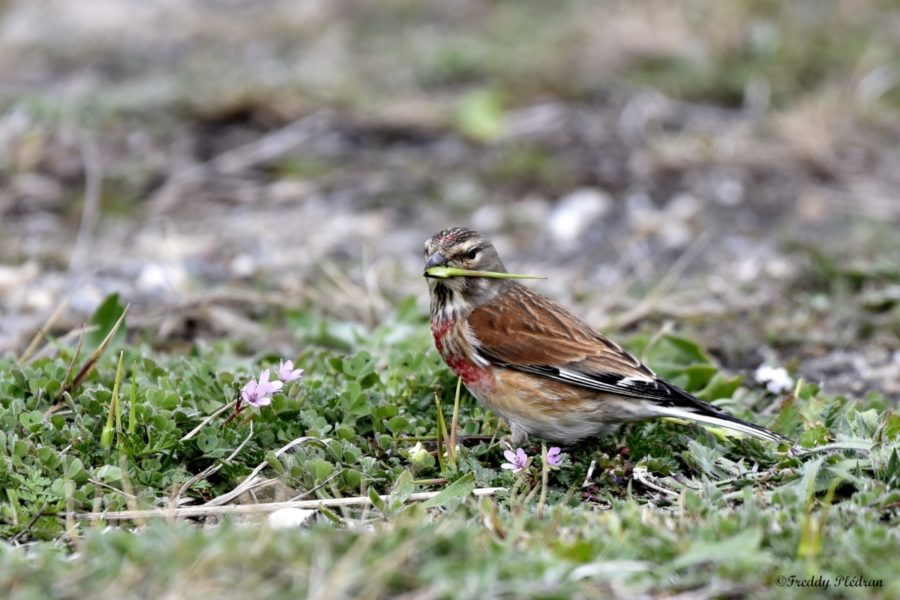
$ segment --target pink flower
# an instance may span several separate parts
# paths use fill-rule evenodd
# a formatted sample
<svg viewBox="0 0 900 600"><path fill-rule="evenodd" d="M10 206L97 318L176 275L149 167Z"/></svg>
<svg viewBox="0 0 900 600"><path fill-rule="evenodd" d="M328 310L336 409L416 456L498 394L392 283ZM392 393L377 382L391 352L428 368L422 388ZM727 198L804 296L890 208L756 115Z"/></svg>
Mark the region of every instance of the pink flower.
<svg viewBox="0 0 900 600"><path fill-rule="evenodd" d="M304 370L302 369L294 369L293 361L289 360L285 361L281 361L278 370L278 377L280 381L285 383L299 379L303 376Z"/></svg>
<svg viewBox="0 0 900 600"><path fill-rule="evenodd" d="M561 449L558 447L552 447L548 450L546 459L547 463L551 467L560 467L562 463L562 458Z"/></svg>
<svg viewBox="0 0 900 600"><path fill-rule="evenodd" d="M241 390L241 399L248 404L258 407L267 406L271 404L271 395L281 389L284 384L280 381L268 381L270 373L270 369L265 369L261 374L258 381L254 380L249 381Z"/></svg>
<svg viewBox="0 0 900 600"><path fill-rule="evenodd" d="M506 462L501 465L501 469L507 469L512 470L513 473L518 473L527 467L528 458L524 451L519 447L514 454L511 450L504 451L504 457L510 462Z"/></svg>

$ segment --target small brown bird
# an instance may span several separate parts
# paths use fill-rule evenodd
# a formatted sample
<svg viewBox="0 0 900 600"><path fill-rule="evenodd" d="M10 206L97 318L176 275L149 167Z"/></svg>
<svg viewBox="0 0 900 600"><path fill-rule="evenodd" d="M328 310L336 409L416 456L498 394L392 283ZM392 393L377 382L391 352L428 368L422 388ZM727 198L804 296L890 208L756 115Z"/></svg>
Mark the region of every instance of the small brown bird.
<svg viewBox="0 0 900 600"><path fill-rule="evenodd" d="M770 441L795 446L790 439L732 416L658 377L642 362L559 305L512 280L473 276L435 278L427 273L433 266L502 273L507 272L492 243L475 231L458 227L439 232L425 242L425 266L431 299L431 326L435 344L443 359L476 399L509 422L513 446L521 445L530 435L567 445L608 431L613 424L658 417L676 417L727 428Z"/></svg>

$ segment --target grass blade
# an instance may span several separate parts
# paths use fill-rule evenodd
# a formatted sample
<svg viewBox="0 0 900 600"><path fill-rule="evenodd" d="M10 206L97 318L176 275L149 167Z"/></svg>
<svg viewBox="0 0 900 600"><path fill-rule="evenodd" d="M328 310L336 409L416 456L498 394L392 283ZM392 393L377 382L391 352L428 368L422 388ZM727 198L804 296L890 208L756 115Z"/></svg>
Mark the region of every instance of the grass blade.
<svg viewBox="0 0 900 600"><path fill-rule="evenodd" d="M546 276L539 276L509 273L472 270L438 266L429 268L425 272L425 276L433 278L445 279L455 277L477 277L497 279L546 279Z"/></svg>

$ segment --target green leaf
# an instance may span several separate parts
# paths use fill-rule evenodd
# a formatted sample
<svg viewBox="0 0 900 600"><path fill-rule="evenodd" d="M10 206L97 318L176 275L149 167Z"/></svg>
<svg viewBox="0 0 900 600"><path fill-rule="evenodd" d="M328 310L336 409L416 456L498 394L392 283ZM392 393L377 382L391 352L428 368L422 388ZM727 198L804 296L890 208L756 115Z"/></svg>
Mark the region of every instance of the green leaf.
<svg viewBox="0 0 900 600"><path fill-rule="evenodd" d="M363 475L358 469L345 469L339 478L346 489L358 489L363 479Z"/></svg>
<svg viewBox="0 0 900 600"><path fill-rule="evenodd" d="M349 377L356 379L369 372L372 361L371 356L366 352L361 352L344 361L342 365L343 372Z"/></svg>
<svg viewBox="0 0 900 600"><path fill-rule="evenodd" d="M39 411L30 411L28 412L24 412L19 415L19 423L27 430L34 432L41 428L43 417L42 413Z"/></svg>
<svg viewBox="0 0 900 600"><path fill-rule="evenodd" d="M61 499L66 499L72 496L76 487L75 482L70 479L64 478L60 478L53 481L50 488L52 493Z"/></svg>
<svg viewBox="0 0 900 600"><path fill-rule="evenodd" d="M884 428L884 434L885 438L892 441L900 438L900 415L896 414L888 414L886 417L886 422Z"/></svg>
<svg viewBox="0 0 900 600"><path fill-rule="evenodd" d="M811 501L817 489L816 482L822 466L828 456L823 455L813 461L805 463L802 467L802 475L800 479L790 484L804 501Z"/></svg>
<svg viewBox="0 0 900 600"><path fill-rule="evenodd" d="M470 93L463 98L457 110L456 120L458 126L463 133L479 141L489 141L497 136L500 132L503 115L502 98L497 91L489 89L482 89Z"/></svg>
<svg viewBox="0 0 900 600"><path fill-rule="evenodd" d="M75 479L78 476L84 472L84 466L82 461L78 458L73 458L68 462L64 471L64 476L71 479Z"/></svg>
<svg viewBox="0 0 900 600"><path fill-rule="evenodd" d="M359 384L363 389L367 389L373 386L380 381L379 373L372 371L374 372L370 372L359 379Z"/></svg>
<svg viewBox="0 0 900 600"><path fill-rule="evenodd" d="M21 440L16 440L13 444L12 450L12 454L14 457L21 458L25 456L28 452L29 448L28 444Z"/></svg>
<svg viewBox="0 0 900 600"><path fill-rule="evenodd" d="M37 449L37 455L42 464L47 467L53 469L59 464L59 454L54 448L48 447L42 447Z"/></svg>
<svg viewBox="0 0 900 600"><path fill-rule="evenodd" d="M152 406L166 410L172 410L178 407L180 400L178 394L170 390L166 390L158 388L152 388L147 390L146 395L146 399Z"/></svg>
<svg viewBox="0 0 900 600"><path fill-rule="evenodd" d="M114 482L122 480L122 472L120 467L113 465L104 465L98 469L95 474L96 478L105 482Z"/></svg>
<svg viewBox="0 0 900 600"><path fill-rule="evenodd" d="M740 387L743 381L743 376L739 375L732 377L728 377L719 371L712 378L706 386L696 394L698 398L708 401L713 401L719 399L730 399Z"/></svg>
<svg viewBox="0 0 900 600"><path fill-rule="evenodd" d="M670 569L677 570L704 563L727 563L742 559L758 552L763 533L756 529L750 529L741 532L731 537L715 542L695 541L687 551L670 564Z"/></svg>
<svg viewBox="0 0 900 600"><path fill-rule="evenodd" d="M710 381L717 371L715 366L707 364L696 364L686 365L682 363L674 362L657 362L652 363L653 369L662 377L677 385L689 391L693 392L704 388Z"/></svg>
<svg viewBox="0 0 900 600"><path fill-rule="evenodd" d="M332 474L335 468L333 464L321 458L316 458L309 461L306 465L306 469L313 475L316 482L318 483L323 481Z"/></svg>
<svg viewBox="0 0 900 600"><path fill-rule="evenodd" d="M798 384L798 389L799 391L797 395L801 400L809 400L816 396L820 391L818 386L801 380Z"/></svg>
<svg viewBox="0 0 900 600"><path fill-rule="evenodd" d="M889 459L887 464L883 470L881 478L891 487L897 487L897 482L900 482L900 456L898 456L897 448L894 448Z"/></svg>
<svg viewBox="0 0 900 600"><path fill-rule="evenodd" d="M280 475L284 477L285 471L284 465L275 454L270 452L266 455L265 460L273 470Z"/></svg>
<svg viewBox="0 0 900 600"><path fill-rule="evenodd" d="M664 339L670 344L679 350L684 362L690 363L694 362L705 363L711 363L712 359L697 343L687 338L671 334L667 334Z"/></svg>
<svg viewBox="0 0 900 600"><path fill-rule="evenodd" d="M359 397L362 392L362 388L359 382L355 381L347 381L347 394L349 398L351 403Z"/></svg>
<svg viewBox="0 0 900 600"><path fill-rule="evenodd" d="M196 440L197 447L205 454L210 454L219 447L219 439L214 433L201 433Z"/></svg>
<svg viewBox="0 0 900 600"><path fill-rule="evenodd" d="M90 353L99 346L112 329L124 312L125 308L119 301L118 292L106 297L91 317L89 324L98 327L85 336L83 352ZM112 346L117 346L123 343L125 339L125 328L121 326L110 344Z"/></svg>
<svg viewBox="0 0 900 600"><path fill-rule="evenodd" d="M829 430L823 425L817 425L804 430L797 441L803 447L809 448L828 443L830 438Z"/></svg>
<svg viewBox="0 0 900 600"><path fill-rule="evenodd" d="M403 471L396 481L393 489L391 493L391 502L395 508L405 503L414 490L413 477L409 471Z"/></svg>
<svg viewBox="0 0 900 600"><path fill-rule="evenodd" d="M373 418L379 421L385 420L395 416L399 413L399 409L393 405L381 405L373 408L372 413Z"/></svg>
<svg viewBox="0 0 900 600"><path fill-rule="evenodd" d="M717 372L717 368L711 365L700 364L696 364L685 368L683 372L687 377L687 382L684 388L688 391L694 391L702 389L708 385L713 377Z"/></svg>
<svg viewBox="0 0 900 600"><path fill-rule="evenodd" d="M693 462L705 473L714 477L719 477L721 474L721 469L716 465L716 461L722 456L719 450L705 446L693 440L689 440L688 445L690 452L686 453L685 459Z"/></svg>
<svg viewBox="0 0 900 600"><path fill-rule="evenodd" d="M369 488L368 495L374 506L380 511L384 512L385 508L385 504L374 488Z"/></svg>
<svg viewBox="0 0 900 600"><path fill-rule="evenodd" d="M473 491L475 487L475 481L474 474L470 472L466 474L448 486L437 495L423 503L423 507L427 509L443 506L452 500L469 496Z"/></svg>
<svg viewBox="0 0 900 600"><path fill-rule="evenodd" d="M395 416L385 422L385 425L390 432L396 435L397 434L403 433L409 430L411 424L409 420L402 416Z"/></svg>
<svg viewBox="0 0 900 600"><path fill-rule="evenodd" d="M360 396L353 400L350 404L346 406L346 410L347 414L355 416L361 416L368 415L371 410L371 406L366 397Z"/></svg>

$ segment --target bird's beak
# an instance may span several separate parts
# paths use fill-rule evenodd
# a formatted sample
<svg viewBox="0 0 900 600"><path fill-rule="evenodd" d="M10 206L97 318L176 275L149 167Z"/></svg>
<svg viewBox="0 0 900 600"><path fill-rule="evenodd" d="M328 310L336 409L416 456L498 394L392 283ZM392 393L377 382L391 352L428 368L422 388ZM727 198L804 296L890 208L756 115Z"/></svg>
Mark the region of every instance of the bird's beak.
<svg viewBox="0 0 900 600"><path fill-rule="evenodd" d="M439 252L434 252L427 260L425 266L425 277L430 277L427 272L431 267L446 266L447 264L447 258L443 254Z"/></svg>

